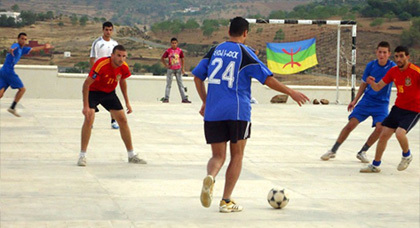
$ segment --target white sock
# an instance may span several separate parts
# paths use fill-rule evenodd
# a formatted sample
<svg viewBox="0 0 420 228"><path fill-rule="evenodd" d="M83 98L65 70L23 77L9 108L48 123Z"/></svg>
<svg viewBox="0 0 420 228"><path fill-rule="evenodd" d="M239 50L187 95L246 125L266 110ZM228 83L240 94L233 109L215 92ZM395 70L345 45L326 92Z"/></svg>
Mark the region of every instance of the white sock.
<svg viewBox="0 0 420 228"><path fill-rule="evenodd" d="M86 157L86 152L81 151L79 154L79 157Z"/></svg>
<svg viewBox="0 0 420 228"><path fill-rule="evenodd" d="M131 151L127 151L129 159L130 158L131 158L136 155L134 151L132 149Z"/></svg>

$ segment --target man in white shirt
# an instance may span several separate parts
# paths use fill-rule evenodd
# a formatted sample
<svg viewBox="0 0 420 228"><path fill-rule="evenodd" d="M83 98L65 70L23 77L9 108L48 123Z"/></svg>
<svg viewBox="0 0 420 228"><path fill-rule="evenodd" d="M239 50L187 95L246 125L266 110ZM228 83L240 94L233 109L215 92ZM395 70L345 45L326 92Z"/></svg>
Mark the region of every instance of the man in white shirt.
<svg viewBox="0 0 420 228"><path fill-rule="evenodd" d="M118 45L118 42L114 40L111 38L113 31L113 24L108 21L103 23L103 35L98 38L93 42L90 54L90 65L93 66L96 61L100 58L110 56L114 47ZM116 122L111 113L111 127L114 129L119 129L118 123Z"/></svg>

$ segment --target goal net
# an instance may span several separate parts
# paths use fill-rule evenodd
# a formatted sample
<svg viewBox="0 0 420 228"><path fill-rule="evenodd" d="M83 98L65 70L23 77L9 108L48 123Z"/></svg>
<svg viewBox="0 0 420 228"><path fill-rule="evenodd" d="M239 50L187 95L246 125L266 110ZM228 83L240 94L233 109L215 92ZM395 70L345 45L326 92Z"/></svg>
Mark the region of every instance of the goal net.
<svg viewBox="0 0 420 228"><path fill-rule="evenodd" d="M356 21L302 20L282 20L246 19L251 23L250 28L250 37L255 37L247 40L247 45L255 49L259 50L259 57L263 62L267 63L266 43L274 43L293 42L316 38L316 53L318 64L315 66L295 74L274 74L283 84L293 85L306 85L333 86L337 86L337 102L339 102L338 91L340 87L351 87L352 99L354 98L354 91L356 74L355 70L356 58Z"/></svg>

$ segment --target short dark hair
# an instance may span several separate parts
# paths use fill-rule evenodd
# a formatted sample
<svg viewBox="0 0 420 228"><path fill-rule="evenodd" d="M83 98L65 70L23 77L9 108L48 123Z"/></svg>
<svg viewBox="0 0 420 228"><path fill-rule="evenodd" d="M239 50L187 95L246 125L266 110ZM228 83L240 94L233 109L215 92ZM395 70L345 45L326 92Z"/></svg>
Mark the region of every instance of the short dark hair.
<svg viewBox="0 0 420 228"><path fill-rule="evenodd" d="M236 17L230 20L229 34L234 37L236 37L241 36L247 29L249 32L249 22L245 19L242 17Z"/></svg>
<svg viewBox="0 0 420 228"><path fill-rule="evenodd" d="M377 45L377 49L380 47L388 48L388 51L392 51L391 50L390 44L386 41L382 41Z"/></svg>
<svg viewBox="0 0 420 228"><path fill-rule="evenodd" d="M113 27L113 24L109 21L107 21L103 23L103 29L105 29L105 27Z"/></svg>
<svg viewBox="0 0 420 228"><path fill-rule="evenodd" d="M118 45L114 47L112 53L115 53L116 50L122 51L126 51L126 50L123 45Z"/></svg>
<svg viewBox="0 0 420 228"><path fill-rule="evenodd" d="M171 43L173 41L177 41L178 42L177 38L173 37L172 39L171 37Z"/></svg>
<svg viewBox="0 0 420 228"><path fill-rule="evenodd" d="M409 51L408 47L404 46L399 46L393 51L396 53L400 52L404 52L407 57L409 55Z"/></svg>
<svg viewBox="0 0 420 228"><path fill-rule="evenodd" d="M27 36L27 34L23 32L19 33L17 38L20 38L22 36Z"/></svg>

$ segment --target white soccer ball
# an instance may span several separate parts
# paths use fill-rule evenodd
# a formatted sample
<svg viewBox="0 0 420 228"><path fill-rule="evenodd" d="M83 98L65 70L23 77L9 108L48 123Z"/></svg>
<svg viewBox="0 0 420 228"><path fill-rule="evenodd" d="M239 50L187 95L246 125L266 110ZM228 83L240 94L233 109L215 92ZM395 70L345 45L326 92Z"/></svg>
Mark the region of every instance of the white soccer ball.
<svg viewBox="0 0 420 228"><path fill-rule="evenodd" d="M274 208L277 209L281 209L285 207L288 203L289 202L289 198L287 192L284 188L278 188L274 187L276 188L271 189L268 194L267 196L267 200L270 205Z"/></svg>

